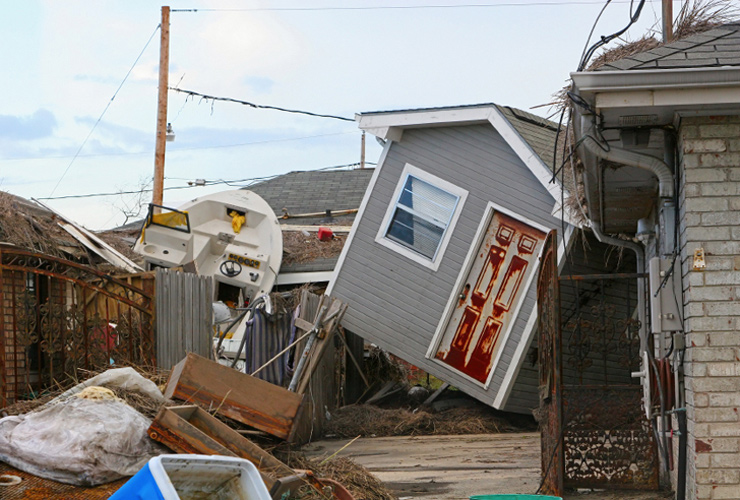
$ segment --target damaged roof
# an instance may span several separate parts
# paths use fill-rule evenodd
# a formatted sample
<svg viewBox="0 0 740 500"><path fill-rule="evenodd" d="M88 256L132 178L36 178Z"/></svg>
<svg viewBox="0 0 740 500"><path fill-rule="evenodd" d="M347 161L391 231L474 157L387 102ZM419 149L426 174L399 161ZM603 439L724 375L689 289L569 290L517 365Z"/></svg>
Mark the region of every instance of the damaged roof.
<svg viewBox="0 0 740 500"><path fill-rule="evenodd" d="M107 272L122 271L118 267L111 264L93 252L59 225L65 221L52 211L38 204L15 195L0 191L0 242L48 255L67 259L86 264ZM119 252L130 258L133 253L121 239L115 235L108 234L102 236L106 244L112 246Z"/></svg>
<svg viewBox="0 0 740 500"><path fill-rule="evenodd" d="M642 52L600 66L596 71L646 70L680 68L699 68L729 66L740 66L740 23L731 23L700 33Z"/></svg>
<svg viewBox="0 0 740 500"><path fill-rule="evenodd" d="M374 171L371 167L365 169L312 171L294 171L245 188L254 192L267 201L283 225L308 225L351 226L357 213L334 215L329 219L323 214L327 211L354 210L359 208ZM284 251L280 274L328 272L333 271L348 234L336 234L331 241L319 241L316 233L312 232L307 235L302 231L283 230L283 243ZM284 214L284 207L289 214L323 213L321 216L311 217L281 218Z"/></svg>
<svg viewBox="0 0 740 500"><path fill-rule="evenodd" d="M556 123L541 117L525 111L507 106L496 105L520 135L530 146L548 168L553 171L553 153L558 126Z"/></svg>

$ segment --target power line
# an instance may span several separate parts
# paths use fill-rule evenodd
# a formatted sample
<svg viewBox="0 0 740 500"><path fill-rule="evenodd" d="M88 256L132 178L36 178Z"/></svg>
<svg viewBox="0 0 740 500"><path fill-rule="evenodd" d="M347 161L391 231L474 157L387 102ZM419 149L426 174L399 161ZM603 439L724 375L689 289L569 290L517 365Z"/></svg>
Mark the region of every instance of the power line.
<svg viewBox="0 0 740 500"><path fill-rule="evenodd" d="M128 71L106 106L81 145L51 192L49 196L52 196L70 169L72 165L82 150L107 111L124 84L141 57L159 29L161 25L158 25Z"/></svg>
<svg viewBox="0 0 740 500"><path fill-rule="evenodd" d="M365 6L349 7L345 6L335 7L287 7L283 8L271 7L240 8L228 9L173 9L172 12L251 12L270 11L274 12L327 11L358 11L381 10L408 10L453 9L490 8L517 7L566 6L591 5L602 5L604 0L585 0L579 1L567 0L548 2L544 1L518 2L502 2L482 4L453 4L431 5L399 5L377 6ZM613 3L628 4L633 0L614 0ZM656 0L650 0L651 4Z"/></svg>
<svg viewBox="0 0 740 500"><path fill-rule="evenodd" d="M350 122L354 122L354 119L335 115L323 114L300 110L291 109L267 105L263 105L227 97L218 97L178 88L174 87L170 87L169 89L177 92L184 93L190 96L199 97L206 100L217 101L231 102L251 107L257 109L267 109L297 114L301 114L316 117L333 119Z"/></svg>
<svg viewBox="0 0 740 500"><path fill-rule="evenodd" d="M249 178L234 180L224 180L222 179L206 181L202 184L198 184L191 182L184 186L176 186L165 188L163 190L177 190L211 186L221 184L232 186L242 183L252 183L272 179L285 174L274 174L276 175ZM139 190L98 193L93 193L77 195L69 195L54 197L40 197L36 199L43 200L78 199L100 197L114 196L152 192L151 188L138 189ZM359 166L359 162L354 163L324 167L316 169L302 171L304 172L351 168ZM171 180L186 180L181 178L167 178ZM377 165L372 162L365 163L371 165Z"/></svg>
<svg viewBox="0 0 740 500"><path fill-rule="evenodd" d="M283 142L295 141L316 138L354 134L359 133L359 129L351 132L343 132L296 137L291 138L275 139L242 143L210 146L183 148L175 148L166 150L168 155L180 152L238 147ZM140 151L138 152L128 152L99 154L77 155L78 158L85 158L108 157L123 156L146 155L152 154L152 151ZM60 159L69 158L69 156L51 156L49 157L29 157L0 159L0 162L21 161L33 161Z"/></svg>

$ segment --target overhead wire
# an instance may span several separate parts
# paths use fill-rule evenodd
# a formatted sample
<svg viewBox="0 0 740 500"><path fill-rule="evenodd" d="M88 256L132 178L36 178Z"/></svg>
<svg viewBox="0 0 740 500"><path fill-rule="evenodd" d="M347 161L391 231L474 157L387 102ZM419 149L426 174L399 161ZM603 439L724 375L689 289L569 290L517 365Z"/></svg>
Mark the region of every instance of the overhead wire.
<svg viewBox="0 0 740 500"><path fill-rule="evenodd" d="M284 174L277 174L273 175L232 180L216 179L218 180L206 180L204 184L198 184L192 182L184 186L175 186L163 188L165 190L179 190L223 184L230 186L245 187L252 184L239 185L245 183L252 183L272 179ZM94 193L75 195L68 195L53 197L39 197L36 199L43 200L77 199L135 194L148 192L152 192L153 188L146 188L136 190L98 193ZM359 162L323 167L311 170L299 171L300 172L323 171L337 169L347 169L359 166ZM182 178L165 178L171 180L187 180ZM365 162L366 165L377 165L373 162Z"/></svg>
<svg viewBox="0 0 740 500"><path fill-rule="evenodd" d="M169 87L169 90L181 93L184 93L190 96L199 97L205 100L229 102L235 103L258 109L266 109L290 113L306 115L316 117L332 119L350 122L354 122L354 119L336 115L317 113L303 110L299 110L268 105L264 105L234 98L213 96L197 92L176 87Z"/></svg>
<svg viewBox="0 0 740 500"><path fill-rule="evenodd" d="M49 196L52 196L69 171L75 161L108 110L121 89L136 65L146 50L152 40L161 26L161 24L157 26L130 68L95 123L72 159L52 190Z"/></svg>
<svg viewBox="0 0 740 500"><path fill-rule="evenodd" d="M633 1L630 1L630 8L631 14L629 23L622 29L607 36L602 36L600 40L592 45L582 56L581 60L578 67L579 72L583 70L593 54L597 49L617 38L627 31L638 20L646 0L641 0L638 6L633 12ZM611 2L613 0L607 0L607 4Z"/></svg>
<svg viewBox="0 0 740 500"><path fill-rule="evenodd" d="M595 5L603 4L603 0L584 0L580 1L570 0L548 1L527 1L511 2L481 3L422 5L397 5L375 6L349 6L327 7L261 7L221 9L216 8L192 9L174 9L170 12L261 12L278 12L345 11L401 10L457 9L484 8L529 7ZM632 0L613 0L614 3L627 4Z"/></svg>

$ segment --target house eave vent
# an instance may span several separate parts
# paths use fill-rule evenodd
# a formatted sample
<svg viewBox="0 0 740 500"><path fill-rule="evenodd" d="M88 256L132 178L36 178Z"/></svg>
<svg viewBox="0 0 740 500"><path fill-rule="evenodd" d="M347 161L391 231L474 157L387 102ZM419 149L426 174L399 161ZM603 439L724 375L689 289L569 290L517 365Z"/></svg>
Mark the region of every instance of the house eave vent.
<svg viewBox="0 0 740 500"><path fill-rule="evenodd" d="M649 115L637 115L619 116L619 125L623 127L631 127L646 126L653 125L658 123L658 115L653 114Z"/></svg>

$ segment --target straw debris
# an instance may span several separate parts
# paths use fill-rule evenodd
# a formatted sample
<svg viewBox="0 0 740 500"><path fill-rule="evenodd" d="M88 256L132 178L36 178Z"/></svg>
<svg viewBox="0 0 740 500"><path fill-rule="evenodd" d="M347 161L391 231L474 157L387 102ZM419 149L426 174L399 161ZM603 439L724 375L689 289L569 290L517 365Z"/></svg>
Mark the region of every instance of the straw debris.
<svg viewBox="0 0 740 500"><path fill-rule="evenodd" d="M690 36L704 32L730 22L736 21L739 13L738 9L731 0L694 0L683 3L674 23L673 32L673 41L681 40ZM627 42L604 51L590 63L587 70L592 71L612 62L662 46L664 43L656 37L657 33L653 30L636 41Z"/></svg>
<svg viewBox="0 0 740 500"><path fill-rule="evenodd" d="M496 415L496 411L490 408L453 408L436 414L422 409L413 411L401 408L385 409L370 405L353 405L341 408L334 413L327 425L327 432L342 438L350 438L358 436L372 437L435 435L459 435L510 432L517 428L503 417Z"/></svg>
<svg viewBox="0 0 740 500"><path fill-rule="evenodd" d="M338 257L344 245L347 236L335 234L330 241L320 241L315 233L310 233L306 234L302 231L283 231L283 265L298 264L309 262L319 259L328 259Z"/></svg>
<svg viewBox="0 0 740 500"><path fill-rule="evenodd" d="M291 453L286 462L292 468L312 471L317 478L330 478L340 483L358 500L395 500L395 496L374 476L364 467L358 464L349 458L343 457L337 457L329 460L321 459L309 459L301 454ZM314 489L308 489L299 497L304 499L313 498L322 498Z"/></svg>
<svg viewBox="0 0 740 500"><path fill-rule="evenodd" d="M55 223L53 215L27 201L5 192L0 192L0 242L9 243L26 249L39 252L58 257L66 257L67 255L60 247L77 247L77 242Z"/></svg>

